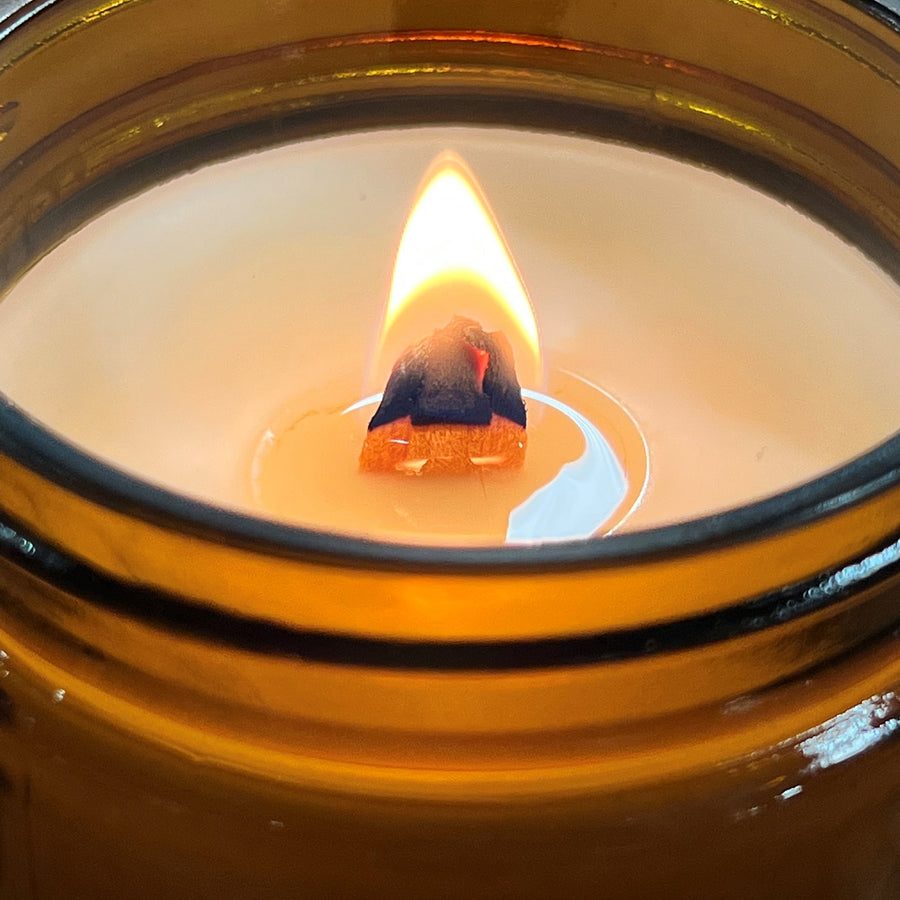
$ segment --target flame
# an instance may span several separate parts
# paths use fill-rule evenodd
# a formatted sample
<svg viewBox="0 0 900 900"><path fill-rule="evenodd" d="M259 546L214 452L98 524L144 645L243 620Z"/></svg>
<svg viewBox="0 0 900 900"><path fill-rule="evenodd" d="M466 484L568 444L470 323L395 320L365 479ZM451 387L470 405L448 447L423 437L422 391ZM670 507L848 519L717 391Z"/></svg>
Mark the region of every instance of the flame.
<svg viewBox="0 0 900 900"><path fill-rule="evenodd" d="M538 329L532 305L495 218L472 173L460 158L448 152L441 154L429 168L404 229L395 262L391 286L380 335L374 381L381 381L403 349L447 322L454 314L473 317L487 330L502 330L513 344L520 383L539 387L542 375Z"/></svg>

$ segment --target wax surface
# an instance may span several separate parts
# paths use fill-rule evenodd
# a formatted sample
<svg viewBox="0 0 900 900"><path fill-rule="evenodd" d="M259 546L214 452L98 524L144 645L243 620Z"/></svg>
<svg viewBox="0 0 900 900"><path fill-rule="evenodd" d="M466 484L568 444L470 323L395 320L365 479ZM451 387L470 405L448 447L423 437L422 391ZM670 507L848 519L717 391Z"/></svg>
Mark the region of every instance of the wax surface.
<svg viewBox="0 0 900 900"><path fill-rule="evenodd" d="M729 178L655 154L588 139L507 129L434 127L362 133L311 140L212 165L149 190L92 221L38 263L0 302L0 390L46 425L85 449L154 483L221 505L332 530L372 531L261 506L252 486L251 469L261 438L289 407L300 411L351 403L363 396L398 241L422 174L436 154L449 148L466 160L489 198L535 308L547 371L569 371L607 391L632 414L649 446L650 480L626 528L648 527L731 508L810 479L866 451L897 430L900 412L900 288L857 250L790 207ZM336 383L353 396L329 394Z"/></svg>
<svg viewBox="0 0 900 900"><path fill-rule="evenodd" d="M548 387L549 394L524 391L530 414L524 464L510 469L483 469L464 475L361 472L359 439L379 400L369 397L345 410L318 408L300 413L290 406L263 436L252 465L254 499L259 509L281 518L328 524L333 530L353 532L361 527L386 539L415 543L454 545L479 544L532 544L581 538L620 527L636 507L647 480L646 451L639 431L613 399L574 378L557 375Z"/></svg>

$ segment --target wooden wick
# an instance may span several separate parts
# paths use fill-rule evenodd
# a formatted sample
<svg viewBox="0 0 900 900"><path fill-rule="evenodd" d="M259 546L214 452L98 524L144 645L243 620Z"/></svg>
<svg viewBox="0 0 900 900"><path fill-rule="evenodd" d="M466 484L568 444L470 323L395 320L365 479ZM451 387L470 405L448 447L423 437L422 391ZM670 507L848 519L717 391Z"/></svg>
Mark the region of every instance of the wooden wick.
<svg viewBox="0 0 900 900"><path fill-rule="evenodd" d="M501 332L486 333L476 321L455 316L449 324L405 351L392 370L381 404L370 422L360 458L360 469L367 472L432 473L460 474L486 468L501 469L517 468L523 464L526 444L526 413L514 367L512 347Z"/></svg>

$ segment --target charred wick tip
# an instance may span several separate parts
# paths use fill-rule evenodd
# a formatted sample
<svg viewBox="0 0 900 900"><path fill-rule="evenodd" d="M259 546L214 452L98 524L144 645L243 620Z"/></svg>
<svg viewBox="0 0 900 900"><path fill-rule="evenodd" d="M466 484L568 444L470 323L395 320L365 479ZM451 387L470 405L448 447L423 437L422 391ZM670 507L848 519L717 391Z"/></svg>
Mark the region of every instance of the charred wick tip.
<svg viewBox="0 0 900 900"><path fill-rule="evenodd" d="M493 415L499 415L525 428L526 412L515 370L512 348L507 338L500 332L486 333L475 320L456 316L444 327L406 350L393 368L380 405L368 426L369 431L409 415L412 425L452 424L489 425Z"/></svg>

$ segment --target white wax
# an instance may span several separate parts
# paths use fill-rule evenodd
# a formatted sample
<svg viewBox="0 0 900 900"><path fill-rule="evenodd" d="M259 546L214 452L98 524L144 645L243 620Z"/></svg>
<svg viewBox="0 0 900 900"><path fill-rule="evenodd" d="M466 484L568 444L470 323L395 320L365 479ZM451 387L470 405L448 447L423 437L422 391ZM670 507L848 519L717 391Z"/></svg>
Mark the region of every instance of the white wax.
<svg viewBox="0 0 900 900"><path fill-rule="evenodd" d="M450 148L468 162L493 207L535 307L548 366L576 373L618 398L637 420L650 448L650 482L628 529L695 517L777 492L846 462L893 434L900 423L900 288L856 249L788 206L724 176L647 152L588 139L507 129L428 127L316 139L213 165L146 191L93 221L39 262L0 302L0 390L38 419L84 449L152 482L226 507L251 509L248 467L260 436L282 409L308 395L313 406L336 385L362 396L369 349L378 329L400 235L422 175L436 154Z"/></svg>

